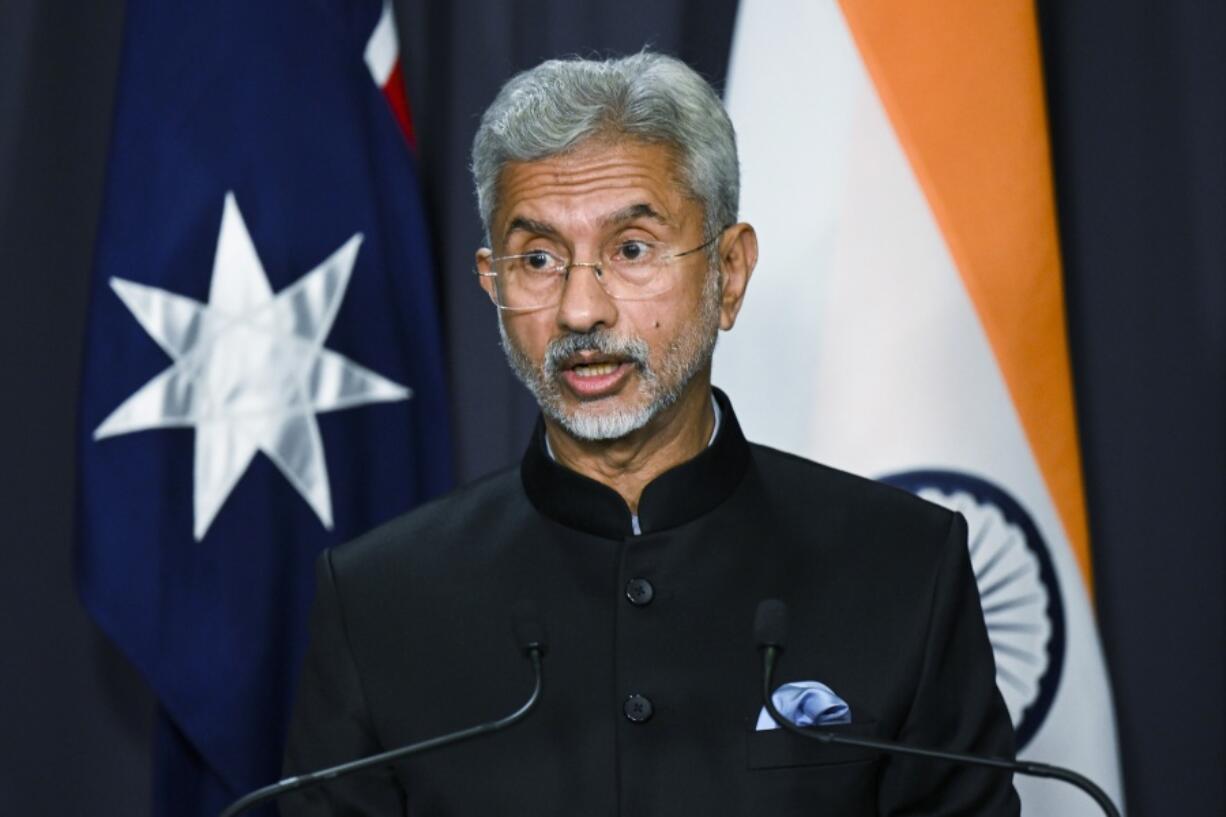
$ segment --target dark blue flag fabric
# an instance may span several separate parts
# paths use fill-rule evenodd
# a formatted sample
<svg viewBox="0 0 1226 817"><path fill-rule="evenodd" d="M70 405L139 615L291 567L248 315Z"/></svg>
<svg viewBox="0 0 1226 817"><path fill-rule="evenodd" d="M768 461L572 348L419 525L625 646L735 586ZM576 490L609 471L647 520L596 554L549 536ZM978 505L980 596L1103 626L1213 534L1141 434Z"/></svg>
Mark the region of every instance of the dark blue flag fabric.
<svg viewBox="0 0 1226 817"><path fill-rule="evenodd" d="M411 150L382 89L395 57L394 27L379 0L179 0L129 0L111 149L90 300L81 408L78 581L83 601L94 618L146 677L161 703L154 786L155 815L215 815L233 796L276 779L305 633L315 555L445 490L451 483L450 448L434 280Z"/></svg>

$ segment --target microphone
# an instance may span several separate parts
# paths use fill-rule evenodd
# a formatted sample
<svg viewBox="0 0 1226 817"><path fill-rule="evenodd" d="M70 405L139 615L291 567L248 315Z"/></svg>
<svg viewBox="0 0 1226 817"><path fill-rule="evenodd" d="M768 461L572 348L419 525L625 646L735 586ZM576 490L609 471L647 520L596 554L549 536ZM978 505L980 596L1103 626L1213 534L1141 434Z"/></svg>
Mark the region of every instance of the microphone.
<svg viewBox="0 0 1226 817"><path fill-rule="evenodd" d="M888 754L925 758L959 764L995 768L1029 776L1061 780L1077 787L1090 796L1109 817L1121 817L1117 808L1101 788L1085 776L1066 768L1034 761L999 758L924 748L887 740L882 740L846 735L811 727L802 728L793 723L778 711L772 699L774 669L784 645L787 627L787 613L785 604L776 598L760 601L755 617L754 631L757 644L763 655L763 698L766 711L781 728L796 735L830 744L860 747Z"/></svg>
<svg viewBox="0 0 1226 817"><path fill-rule="evenodd" d="M314 787L363 770L386 766L408 756L452 745L469 739L503 730L524 719L538 704L542 691L542 658L546 650L546 631L535 605L527 601L519 601L512 608L512 627L518 645L530 661L534 672L534 686L529 697L517 710L498 720L485 723L316 771L288 778L249 793L231 804L221 813L219 817L233 817L253 807L294 791Z"/></svg>
<svg viewBox="0 0 1226 817"><path fill-rule="evenodd" d="M759 603L755 616L754 631L759 648L772 647L778 652L782 650L786 639L787 623L787 614L786 605L779 599L767 599Z"/></svg>

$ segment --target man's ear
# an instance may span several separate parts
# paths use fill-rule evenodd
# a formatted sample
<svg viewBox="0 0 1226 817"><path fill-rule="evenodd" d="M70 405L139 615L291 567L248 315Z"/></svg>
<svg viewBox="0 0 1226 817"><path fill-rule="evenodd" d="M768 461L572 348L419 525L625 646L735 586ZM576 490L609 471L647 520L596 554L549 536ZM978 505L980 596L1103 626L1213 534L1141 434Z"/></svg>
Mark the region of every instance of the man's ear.
<svg viewBox="0 0 1226 817"><path fill-rule="evenodd" d="M720 308L720 329L727 331L733 327L743 302L748 284L758 260L758 246L755 229L749 224L741 222L726 229L720 241L720 270L723 281Z"/></svg>
<svg viewBox="0 0 1226 817"><path fill-rule="evenodd" d="M479 284L492 301L496 303L494 278L491 273L491 260L493 256L492 250L488 248L480 248L475 254L475 265Z"/></svg>

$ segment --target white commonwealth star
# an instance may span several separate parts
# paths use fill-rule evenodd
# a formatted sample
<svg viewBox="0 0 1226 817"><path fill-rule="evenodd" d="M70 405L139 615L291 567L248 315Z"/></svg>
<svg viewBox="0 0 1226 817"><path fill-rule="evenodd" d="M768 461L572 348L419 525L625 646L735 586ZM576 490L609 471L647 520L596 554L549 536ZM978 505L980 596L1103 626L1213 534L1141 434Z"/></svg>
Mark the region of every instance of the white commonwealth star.
<svg viewBox="0 0 1226 817"><path fill-rule="evenodd" d="M268 456L314 511L327 529L333 527L330 487L316 413L411 397L410 390L358 365L323 346L348 285L363 236L357 233L318 266L274 296L232 192L226 195L207 304L168 291L115 277L109 283L147 333L173 358L174 363L125 400L93 433L96 440L146 429L195 427L193 535L201 540L258 449Z"/></svg>

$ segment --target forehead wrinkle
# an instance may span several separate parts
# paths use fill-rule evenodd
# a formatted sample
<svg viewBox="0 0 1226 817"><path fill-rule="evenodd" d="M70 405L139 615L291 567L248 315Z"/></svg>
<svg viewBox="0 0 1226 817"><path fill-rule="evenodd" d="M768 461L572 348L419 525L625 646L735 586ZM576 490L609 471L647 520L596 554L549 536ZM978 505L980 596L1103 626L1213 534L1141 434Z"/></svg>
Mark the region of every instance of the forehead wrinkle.
<svg viewBox="0 0 1226 817"><path fill-rule="evenodd" d="M597 178L606 178L612 176L636 175L655 177L650 159L645 159L635 155L628 156L620 153L609 155L586 156L564 155L534 162L519 163L521 167L528 169L531 175L542 174L548 175L560 183L568 183L577 177L593 176Z"/></svg>
<svg viewBox="0 0 1226 817"><path fill-rule="evenodd" d="M642 218L646 218L666 226L670 224L670 219L657 211L648 203L642 202L628 206L601 218L601 225L606 227L619 225Z"/></svg>
<svg viewBox="0 0 1226 817"><path fill-rule="evenodd" d="M647 218L666 226L673 226L678 215L673 208L691 197L676 173L675 157L670 150L651 145L629 144L608 149L589 146L582 151L537 160L513 161L504 166L498 181L500 209L507 214L507 227L500 232L503 238L517 231L533 231L545 236L562 238L562 229L554 214L568 222L578 216L581 221L604 228L638 218ZM616 194L619 190L630 194L621 197L621 202L609 202L617 210L604 214L592 213L577 203L589 195Z"/></svg>
<svg viewBox="0 0 1226 817"><path fill-rule="evenodd" d="M519 178L513 186L507 186L503 193L507 198L542 197L576 195L607 189L621 189L635 187L651 188L659 183L656 175L646 169L630 171L623 169L616 169L599 175L583 174L560 175L542 172Z"/></svg>
<svg viewBox="0 0 1226 817"><path fill-rule="evenodd" d="M558 185L566 187L622 182L622 187L640 180L655 181L659 180L659 168L655 167L655 149L649 146L629 145L630 151L619 146L610 148L590 145L581 150L536 160L509 161L500 174L500 182L505 182L510 174L520 176L517 188L526 187L532 189L544 186ZM675 159L667 149L661 157L668 166L669 175L673 176ZM645 157L643 147L650 148Z"/></svg>

